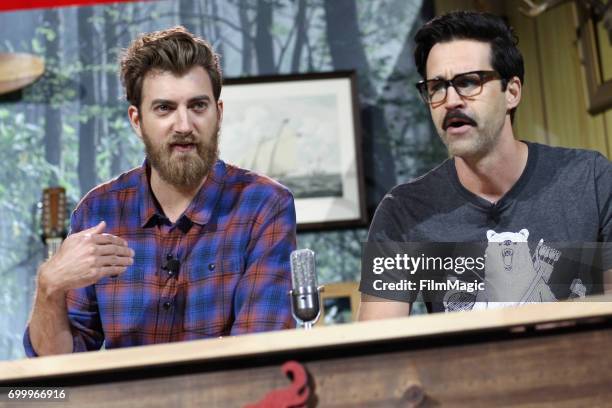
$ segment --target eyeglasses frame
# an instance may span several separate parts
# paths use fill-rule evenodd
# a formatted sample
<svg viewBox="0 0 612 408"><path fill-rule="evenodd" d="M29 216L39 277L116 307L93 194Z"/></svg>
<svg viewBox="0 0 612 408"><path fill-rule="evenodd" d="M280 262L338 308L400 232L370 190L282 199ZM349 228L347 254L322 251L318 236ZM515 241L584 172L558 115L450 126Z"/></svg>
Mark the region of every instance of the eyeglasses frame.
<svg viewBox="0 0 612 408"><path fill-rule="evenodd" d="M450 79L446 80L445 79L437 78L426 80L422 80L415 84L419 94L424 102L429 105L438 105L445 102L448 94L448 88L452 86L454 88L458 95L464 98L469 98L481 94L485 84L490 81L499 79L506 83L507 80L501 77L501 76L496 70L476 70L457 74ZM476 93L468 96L466 95L462 95L460 91L455 87L454 82L457 78L469 74L478 74L480 81L480 90ZM445 94L443 99L432 103L428 98L426 90L428 82L439 81L444 83Z"/></svg>

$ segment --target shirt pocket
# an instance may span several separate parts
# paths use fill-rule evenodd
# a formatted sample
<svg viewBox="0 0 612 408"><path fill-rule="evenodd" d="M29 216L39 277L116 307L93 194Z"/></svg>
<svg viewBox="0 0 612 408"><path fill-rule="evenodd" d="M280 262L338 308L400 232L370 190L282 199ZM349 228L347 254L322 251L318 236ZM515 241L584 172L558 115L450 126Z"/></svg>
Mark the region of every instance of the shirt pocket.
<svg viewBox="0 0 612 408"><path fill-rule="evenodd" d="M235 291L242 275L243 270L240 258L236 257L219 257L202 263L190 271L185 302L185 311L183 325L186 339L191 339L224 336L229 334L234 320L234 313L233 308Z"/></svg>

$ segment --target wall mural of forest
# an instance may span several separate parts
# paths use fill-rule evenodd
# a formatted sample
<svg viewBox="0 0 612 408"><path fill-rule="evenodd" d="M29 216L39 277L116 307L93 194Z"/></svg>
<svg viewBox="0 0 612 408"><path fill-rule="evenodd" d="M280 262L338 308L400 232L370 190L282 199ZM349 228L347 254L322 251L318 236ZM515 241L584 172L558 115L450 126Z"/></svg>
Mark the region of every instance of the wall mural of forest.
<svg viewBox="0 0 612 408"><path fill-rule="evenodd" d="M357 71L362 132L362 147L368 210L371 214L384 194L393 186L425 172L446 157L446 152L431 127L427 111L412 86L419 79L412 58L414 30L434 13L429 0L168 0L0 13L0 52L27 52L42 56L46 63L46 71L42 79L18 94L0 99L0 319L0 359L23 358L21 338L31 305L36 269L46 255L40 237L39 203L43 187L59 184L66 187L71 207L93 186L141 163L143 159L142 145L129 126L116 63L118 52L140 33L180 24L209 40L222 56L222 66L226 77L315 72L353 69ZM320 282L357 280L359 276L361 243L365 239L367 228L301 233L298 238L298 246L316 250Z"/></svg>

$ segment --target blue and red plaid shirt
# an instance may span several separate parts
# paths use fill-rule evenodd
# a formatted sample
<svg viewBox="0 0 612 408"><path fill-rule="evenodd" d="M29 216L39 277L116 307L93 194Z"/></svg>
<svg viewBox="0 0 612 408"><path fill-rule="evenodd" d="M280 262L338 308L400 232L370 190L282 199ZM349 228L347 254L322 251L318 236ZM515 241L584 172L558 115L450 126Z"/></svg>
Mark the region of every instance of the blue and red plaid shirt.
<svg viewBox="0 0 612 408"><path fill-rule="evenodd" d="M270 179L225 163L218 160L203 186L180 218L173 225L159 208L149 186L147 164L123 174L115 179L94 189L83 198L72 215L71 232L77 232L94 226L103 220L108 224L105 232L124 238L135 252L134 263L120 276L103 278L95 284L81 289L69 291L67 295L68 314L73 334L74 352L100 349L104 341L106 348L112 348L215 337L281 329L293 327L288 291L291 286L289 255L296 245L296 223L293 197L287 189ZM28 356L36 356L26 328L24 346ZM181 262L177 273L164 267L170 257Z"/></svg>

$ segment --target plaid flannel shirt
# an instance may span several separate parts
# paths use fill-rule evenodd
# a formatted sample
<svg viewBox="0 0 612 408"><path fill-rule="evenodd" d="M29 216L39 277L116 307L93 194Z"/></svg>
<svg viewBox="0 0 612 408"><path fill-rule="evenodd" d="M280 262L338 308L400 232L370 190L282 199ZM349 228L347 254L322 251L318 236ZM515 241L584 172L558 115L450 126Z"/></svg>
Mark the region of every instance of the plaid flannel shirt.
<svg viewBox="0 0 612 408"><path fill-rule="evenodd" d="M288 328L293 326L288 292L291 286L289 256L296 245L296 224L293 197L287 189L270 179L225 163L219 159L202 187L182 216L173 225L159 208L149 186L146 163L94 189L82 199L71 217L71 233L89 228L104 220L107 224L106 232L122 237L135 252L134 263L121 275L102 279L92 286L67 292L68 315L72 330L74 351L98 350L104 342L107 349L113 348L215 337ZM27 328L23 338L27 356L35 356ZM180 261L178 273L163 268L169 257Z"/></svg>

